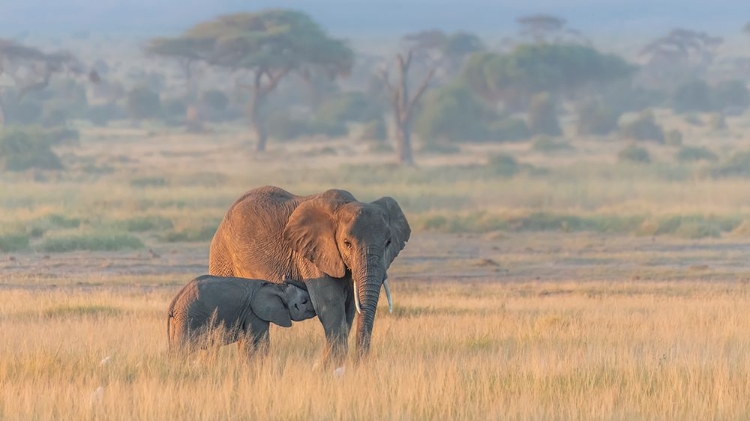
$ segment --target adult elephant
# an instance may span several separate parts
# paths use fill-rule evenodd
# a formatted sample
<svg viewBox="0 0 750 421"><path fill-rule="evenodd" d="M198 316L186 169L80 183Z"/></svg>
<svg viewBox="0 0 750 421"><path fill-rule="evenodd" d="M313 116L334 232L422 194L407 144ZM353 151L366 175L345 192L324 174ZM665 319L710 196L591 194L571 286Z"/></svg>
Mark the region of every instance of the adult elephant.
<svg viewBox="0 0 750 421"><path fill-rule="evenodd" d="M211 242L208 272L213 275L265 279L279 283L287 279L305 281L311 300L326 334L326 346L322 361L340 364L347 353L348 336L356 313L358 313L356 344L358 357L368 354L380 289L383 284L391 309L392 305L386 271L410 237L410 227L397 202L392 197L383 197L370 203L357 201L350 192L334 189L308 196L298 196L277 187L267 186L248 191L231 206L219 226Z"/></svg>

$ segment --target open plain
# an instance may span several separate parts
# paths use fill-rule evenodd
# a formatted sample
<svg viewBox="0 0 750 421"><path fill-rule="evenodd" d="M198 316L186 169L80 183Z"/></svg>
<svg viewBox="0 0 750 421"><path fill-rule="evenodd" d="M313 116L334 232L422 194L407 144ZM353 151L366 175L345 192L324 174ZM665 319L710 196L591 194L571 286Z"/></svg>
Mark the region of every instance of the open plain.
<svg viewBox="0 0 750 421"><path fill-rule="evenodd" d="M750 418L750 232L750 192L744 179L711 177L712 164L674 162L674 146L649 145L655 164L618 163L614 155L622 147L614 140L570 140L571 150L546 154L523 144L463 146L459 155L419 154L417 169L392 166L392 155L369 154L361 144L342 139L272 144L264 155L248 152L244 131L219 126L212 135L195 136L165 127L82 128L80 145L59 148L68 172L28 172L2 176L0 186L0 420L260 420L446 420L504 419L527 420L742 420ZM316 319L296 323L291 329L272 328L272 354L246 364L237 360L236 347L224 347L216 362L197 364L167 359L166 309L174 293L191 278L207 271L208 245L219 220L232 202L249 188L271 184L302 194L343 187L365 201L389 194L401 204L412 227L412 237L389 271L395 304L392 315L381 301L369 359L359 364L348 362L344 375L313 367L323 346L322 328ZM746 138L716 138L705 144L723 159L749 142ZM485 158L501 153L515 157L520 166L511 174ZM686 129L686 144L703 144L706 134ZM728 118L731 127L745 128L744 119Z"/></svg>

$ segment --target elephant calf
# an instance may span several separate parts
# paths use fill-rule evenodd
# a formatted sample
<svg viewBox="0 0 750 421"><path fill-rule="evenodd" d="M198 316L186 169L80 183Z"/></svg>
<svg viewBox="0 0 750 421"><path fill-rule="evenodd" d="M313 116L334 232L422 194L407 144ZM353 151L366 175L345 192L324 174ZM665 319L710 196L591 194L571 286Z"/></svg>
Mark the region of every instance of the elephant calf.
<svg viewBox="0 0 750 421"><path fill-rule="evenodd" d="M176 350L204 349L213 344L224 345L239 342L241 350L248 354L259 345L268 334L270 322L283 327L291 327L293 321L299 321L311 318L316 315L305 284L301 282L293 281L277 284L263 280L204 275L194 279L182 288L170 304L168 316L168 337L170 354Z"/></svg>

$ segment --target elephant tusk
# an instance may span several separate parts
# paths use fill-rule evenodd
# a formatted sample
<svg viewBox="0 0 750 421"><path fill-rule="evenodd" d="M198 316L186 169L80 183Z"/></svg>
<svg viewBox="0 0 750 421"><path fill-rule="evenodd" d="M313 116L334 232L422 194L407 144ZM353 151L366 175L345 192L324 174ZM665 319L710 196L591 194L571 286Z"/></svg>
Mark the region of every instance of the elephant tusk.
<svg viewBox="0 0 750 421"><path fill-rule="evenodd" d="M361 314L361 308L358 295L358 289L356 280L353 280L354 288L354 297L357 313Z"/></svg>
<svg viewBox="0 0 750 421"><path fill-rule="evenodd" d="M388 283L388 278L386 277L383 282L383 286L385 290L387 301L388 301L389 313L392 313L393 309L393 305L392 300L390 289Z"/></svg>

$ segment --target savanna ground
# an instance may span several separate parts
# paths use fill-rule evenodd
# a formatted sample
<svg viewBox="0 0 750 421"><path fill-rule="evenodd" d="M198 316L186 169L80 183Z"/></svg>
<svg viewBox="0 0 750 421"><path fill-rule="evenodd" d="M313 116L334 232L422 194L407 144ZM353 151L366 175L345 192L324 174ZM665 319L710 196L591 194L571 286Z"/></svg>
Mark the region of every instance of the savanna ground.
<svg viewBox="0 0 750 421"><path fill-rule="evenodd" d="M750 418L750 244L750 192L746 180L711 177L715 163L684 163L673 159L678 147L649 144L652 164L617 163L616 154L626 145L617 139L573 140L565 150L538 150L527 143L465 146L459 155L418 155L419 169L391 167L392 155L366 154L367 146L344 140L275 144L261 157L243 149L247 132L223 126L210 135L186 135L173 129L116 127L104 129L84 128L80 145L60 150L68 172L3 175L0 181L0 251L0 420L329 419L707 420L742 420ZM291 329L272 328L272 356L247 364L238 363L234 347L225 347L213 364L186 364L166 358L166 309L172 296L188 280L207 271L208 244L218 221L232 202L247 189L271 183L303 195L333 187L347 189L364 201L390 194L400 202L413 228L412 238L390 270L395 307L392 315L381 302L374 333L372 353L365 365L349 363L343 377L312 368L323 346L322 329L316 319L295 324ZM731 131L713 134L672 117L668 124L684 131L686 144L707 146L724 162L733 151L750 149L750 138L740 135L749 125L745 117L728 118ZM498 163L487 165L487 157L503 151L521 163L512 171Z"/></svg>

